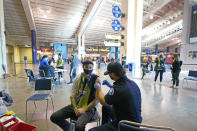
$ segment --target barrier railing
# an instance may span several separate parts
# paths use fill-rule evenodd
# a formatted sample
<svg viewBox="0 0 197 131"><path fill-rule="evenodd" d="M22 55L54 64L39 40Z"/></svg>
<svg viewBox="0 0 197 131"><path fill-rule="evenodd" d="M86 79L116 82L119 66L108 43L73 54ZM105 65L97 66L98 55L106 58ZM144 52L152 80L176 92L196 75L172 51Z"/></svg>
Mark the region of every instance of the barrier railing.
<svg viewBox="0 0 197 131"><path fill-rule="evenodd" d="M28 63L16 63L15 61L14 66L14 76L21 77L25 77L26 79L26 74L25 69L31 69L35 72L38 72L38 64Z"/></svg>

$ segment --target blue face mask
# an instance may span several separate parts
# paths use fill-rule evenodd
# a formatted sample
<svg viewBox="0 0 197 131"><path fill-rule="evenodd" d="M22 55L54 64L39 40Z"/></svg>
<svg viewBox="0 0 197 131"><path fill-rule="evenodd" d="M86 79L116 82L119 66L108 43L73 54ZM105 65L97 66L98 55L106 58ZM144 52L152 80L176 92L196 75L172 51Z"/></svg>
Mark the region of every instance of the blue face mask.
<svg viewBox="0 0 197 131"><path fill-rule="evenodd" d="M93 73L91 72L94 70L90 70L84 69L85 74L89 75Z"/></svg>

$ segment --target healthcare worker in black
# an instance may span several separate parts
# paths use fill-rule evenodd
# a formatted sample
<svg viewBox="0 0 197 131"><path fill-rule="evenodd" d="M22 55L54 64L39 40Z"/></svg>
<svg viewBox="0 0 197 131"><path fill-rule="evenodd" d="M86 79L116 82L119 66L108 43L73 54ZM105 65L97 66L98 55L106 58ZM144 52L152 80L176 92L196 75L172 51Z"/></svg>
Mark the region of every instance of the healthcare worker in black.
<svg viewBox="0 0 197 131"><path fill-rule="evenodd" d="M122 120L127 120L135 122L140 123L142 122L141 111L141 93L139 88L137 84L133 81L127 78L126 74L125 76L125 71L119 62L111 62L107 67L107 71L103 74L105 75L109 75L112 80L115 81L111 87L108 93L104 96L104 95L101 89L101 83L95 83L94 87L97 88L96 95L96 97L100 102L103 106L108 106L112 105L112 111L114 111L115 117L116 118L112 121L98 127L93 128L88 131L118 131L118 122ZM110 85L107 81L107 84L105 79L104 82L107 85L111 86Z"/></svg>

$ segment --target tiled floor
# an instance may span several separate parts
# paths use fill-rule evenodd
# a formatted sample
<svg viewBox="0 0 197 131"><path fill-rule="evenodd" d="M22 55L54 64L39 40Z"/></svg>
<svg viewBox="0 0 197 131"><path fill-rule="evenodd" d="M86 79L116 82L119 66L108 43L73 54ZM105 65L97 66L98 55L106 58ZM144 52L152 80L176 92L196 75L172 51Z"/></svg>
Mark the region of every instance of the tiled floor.
<svg viewBox="0 0 197 131"><path fill-rule="evenodd" d="M161 86L158 81L155 85L153 81L154 73L147 75L143 81L137 78L133 79L140 87L142 96L142 109L143 123L171 127L175 128L178 131L197 131L197 85L194 83L190 82L188 86L192 86L196 89L182 89L181 86L177 89L168 88L171 86L171 75L169 71L164 74L164 80ZM8 90L14 99L14 103L9 109L14 111L17 115L17 116L23 120L25 120L25 102L28 97L34 93L32 88L28 88L28 83L27 79L20 77L11 77L5 80L0 80L0 84L1 88ZM46 104L43 100L43 102L37 102L37 109L31 121L31 115L34 111L34 107L33 103L29 103L29 118L27 122L32 124L38 127L38 131L61 131L57 126L50 122L49 117L47 121L45 118L45 110ZM70 102L69 98L71 94L71 87L65 83L69 81L68 72L64 72L64 81L61 82L61 85L56 86L56 92L53 96L54 103L55 107L55 110L57 110L64 106L68 105ZM100 76L101 80L106 79L111 79L107 76L103 76L104 69L96 70L96 71ZM49 109L48 116L50 116L52 112L52 107L49 102ZM181 74L181 79L187 74L184 70ZM107 92L108 88L103 86L103 91ZM128 73L128 77L132 79L131 73Z"/></svg>

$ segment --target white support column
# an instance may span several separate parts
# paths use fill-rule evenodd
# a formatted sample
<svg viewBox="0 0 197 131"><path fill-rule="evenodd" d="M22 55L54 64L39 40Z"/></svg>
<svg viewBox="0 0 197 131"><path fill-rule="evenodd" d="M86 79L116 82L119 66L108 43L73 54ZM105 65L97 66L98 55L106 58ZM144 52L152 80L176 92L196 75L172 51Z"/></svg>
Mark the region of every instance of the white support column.
<svg viewBox="0 0 197 131"><path fill-rule="evenodd" d="M81 46L82 44L81 48L82 52L81 50L83 60L85 56L84 52L85 54L85 37L86 36L82 35L81 40Z"/></svg>
<svg viewBox="0 0 197 131"><path fill-rule="evenodd" d="M127 63L131 63L131 62L135 63L135 77L140 77L140 63L141 45L141 39L142 25L143 7L143 0L128 0L128 12L126 13L127 17L127 46L126 51L127 57L126 61Z"/></svg>
<svg viewBox="0 0 197 131"><path fill-rule="evenodd" d="M3 78L3 73L4 73L2 68L2 64L4 64L6 67L7 69L6 54L6 48L5 33L4 34L5 30L4 15L3 0L0 0L0 78Z"/></svg>
<svg viewBox="0 0 197 131"><path fill-rule="evenodd" d="M82 39L81 41L81 37L82 36L78 35L78 59L82 60L81 59L81 43Z"/></svg>

